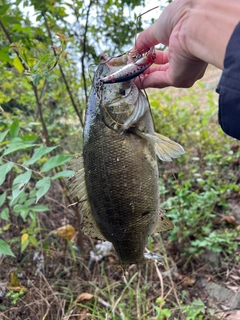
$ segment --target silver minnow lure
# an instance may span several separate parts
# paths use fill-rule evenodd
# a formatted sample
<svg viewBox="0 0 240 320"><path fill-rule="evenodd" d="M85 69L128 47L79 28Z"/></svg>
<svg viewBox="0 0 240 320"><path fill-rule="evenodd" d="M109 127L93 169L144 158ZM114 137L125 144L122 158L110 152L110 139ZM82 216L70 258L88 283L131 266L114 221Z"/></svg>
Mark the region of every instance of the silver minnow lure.
<svg viewBox="0 0 240 320"><path fill-rule="evenodd" d="M111 74L100 79L99 82L100 86L102 84L116 83L121 82L128 81L136 77L141 74L153 64L156 59L156 55L154 47L152 47L148 52L148 53L137 60L126 65L122 68ZM111 64L110 60L108 63Z"/></svg>

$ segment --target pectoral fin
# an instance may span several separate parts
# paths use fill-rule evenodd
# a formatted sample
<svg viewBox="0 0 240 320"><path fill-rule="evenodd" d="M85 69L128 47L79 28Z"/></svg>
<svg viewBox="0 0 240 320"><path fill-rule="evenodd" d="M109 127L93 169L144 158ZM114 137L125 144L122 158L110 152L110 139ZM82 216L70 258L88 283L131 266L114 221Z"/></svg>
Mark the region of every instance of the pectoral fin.
<svg viewBox="0 0 240 320"><path fill-rule="evenodd" d="M69 187L70 193L72 197L76 197L80 208L83 214L81 225L81 229L84 234L96 239L106 241L105 237L101 233L95 221L92 216L91 209L88 199L85 180L85 175L83 158L81 155L76 157L69 162L68 167L76 171L75 175L73 177L74 180L70 183Z"/></svg>
<svg viewBox="0 0 240 320"><path fill-rule="evenodd" d="M184 149L181 145L162 135L157 133L151 134L142 132L138 130L135 130L136 134L142 137L155 144L155 147L156 153L159 159L163 161L168 161L168 162L172 161L172 158L176 158L185 153Z"/></svg>
<svg viewBox="0 0 240 320"><path fill-rule="evenodd" d="M158 221L152 232L153 233L165 232L173 229L174 227L173 223L171 222L167 216L160 212Z"/></svg>

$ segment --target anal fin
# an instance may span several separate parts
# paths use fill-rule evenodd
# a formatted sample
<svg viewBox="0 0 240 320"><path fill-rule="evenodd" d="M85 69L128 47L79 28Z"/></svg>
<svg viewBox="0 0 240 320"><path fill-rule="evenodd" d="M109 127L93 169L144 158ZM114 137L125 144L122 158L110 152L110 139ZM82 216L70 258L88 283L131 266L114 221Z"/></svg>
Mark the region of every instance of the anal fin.
<svg viewBox="0 0 240 320"><path fill-rule="evenodd" d="M152 234L155 233L164 232L172 230L174 227L173 223L170 220L166 215L160 212L158 220L155 227L154 228L152 232Z"/></svg>
<svg viewBox="0 0 240 320"><path fill-rule="evenodd" d="M103 241L107 241L107 239L103 236L96 223L92 215L90 205L87 200L82 206L83 216L81 224L81 229L84 234L92 238Z"/></svg>

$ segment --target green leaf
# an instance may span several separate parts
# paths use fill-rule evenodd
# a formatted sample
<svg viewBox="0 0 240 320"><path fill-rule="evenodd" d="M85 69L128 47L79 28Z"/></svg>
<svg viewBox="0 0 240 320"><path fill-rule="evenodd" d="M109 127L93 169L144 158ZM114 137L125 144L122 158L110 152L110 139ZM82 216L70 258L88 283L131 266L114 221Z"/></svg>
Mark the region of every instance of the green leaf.
<svg viewBox="0 0 240 320"><path fill-rule="evenodd" d="M29 170L24 173L19 175L14 179L12 187L12 197L11 204L17 196L22 192L26 185L29 181L31 177L33 171Z"/></svg>
<svg viewBox="0 0 240 320"><path fill-rule="evenodd" d="M28 239L24 240L22 244L21 245L21 253L26 249L29 244L29 237Z"/></svg>
<svg viewBox="0 0 240 320"><path fill-rule="evenodd" d="M47 206L43 205L38 205L33 207L30 209L34 212L42 212L49 211L49 208Z"/></svg>
<svg viewBox="0 0 240 320"><path fill-rule="evenodd" d="M70 177L74 175L75 171L71 170L63 170L65 171L61 171L57 173L50 179L55 180L57 180L55 179L66 177Z"/></svg>
<svg viewBox="0 0 240 320"><path fill-rule="evenodd" d="M0 166L0 185L5 181L6 175L12 168L14 164L12 162L8 162L8 163L3 164L5 165Z"/></svg>
<svg viewBox="0 0 240 320"><path fill-rule="evenodd" d="M25 205L18 204L16 205L15 205L13 209L14 213L19 213L23 220L25 221L26 217L27 217L30 210L30 208L24 204Z"/></svg>
<svg viewBox="0 0 240 320"><path fill-rule="evenodd" d="M55 146L53 147L41 147L34 150L34 153L31 159L26 161L25 162L24 164L28 166L28 165L32 165L33 164L37 161L44 155L50 152L58 147L59 146Z"/></svg>
<svg viewBox="0 0 240 320"><path fill-rule="evenodd" d="M8 134L9 130L7 130L1 133L0 134L0 144L4 139L7 134Z"/></svg>
<svg viewBox="0 0 240 320"><path fill-rule="evenodd" d="M39 137L39 135L35 134L28 134L21 137L21 138L24 143L32 143L36 141Z"/></svg>
<svg viewBox="0 0 240 320"><path fill-rule="evenodd" d="M39 60L32 68L32 72L33 70L34 72L39 68L40 62Z"/></svg>
<svg viewBox="0 0 240 320"><path fill-rule="evenodd" d="M11 64L12 60L9 56L4 50L0 50L0 61L6 62L10 62Z"/></svg>
<svg viewBox="0 0 240 320"><path fill-rule="evenodd" d="M15 24L19 23L19 18L17 18L13 16L8 15L4 15L4 17L3 15L1 19L3 23L3 24L8 26L10 24Z"/></svg>
<svg viewBox="0 0 240 320"><path fill-rule="evenodd" d="M6 208L1 212L0 217L0 218L4 220L9 221L9 210L10 209Z"/></svg>
<svg viewBox="0 0 240 320"><path fill-rule="evenodd" d="M30 206L34 203L35 203L36 199L35 197L33 198L31 198L26 201L25 200L25 205L29 207Z"/></svg>
<svg viewBox="0 0 240 320"><path fill-rule="evenodd" d="M15 119L12 124L10 128L10 131L9 131L11 139L16 138L18 136L19 130L19 123L18 119Z"/></svg>
<svg viewBox="0 0 240 320"><path fill-rule="evenodd" d="M11 250L9 245L4 241L1 238L0 241L0 254L9 255L15 257L15 256Z"/></svg>
<svg viewBox="0 0 240 320"><path fill-rule="evenodd" d="M2 195L1 193L0 200L0 207L4 204L6 197L6 190Z"/></svg>
<svg viewBox="0 0 240 320"><path fill-rule="evenodd" d="M38 247L38 243L37 239L33 236L29 236L29 239L30 243L36 247Z"/></svg>
<svg viewBox="0 0 240 320"><path fill-rule="evenodd" d="M53 157L45 163L41 171L44 172L46 172L58 166L64 165L66 162L73 158L72 156L62 155L58 155Z"/></svg>
<svg viewBox="0 0 240 320"><path fill-rule="evenodd" d="M0 15L4 15L10 7L10 5L8 4L6 5L1 5L0 10Z"/></svg>
<svg viewBox="0 0 240 320"><path fill-rule="evenodd" d="M36 201L36 202L40 201L38 200L47 193L50 187L51 183L51 181L49 177L46 177L42 179L37 182L36 187L39 190L36 193L37 200Z"/></svg>
<svg viewBox="0 0 240 320"><path fill-rule="evenodd" d="M6 155L16 151L19 150L30 148L31 148L37 144L29 143L25 143L21 138L17 137L16 137L12 139L8 145L8 148L4 151L3 155Z"/></svg>
<svg viewBox="0 0 240 320"><path fill-rule="evenodd" d="M41 76L38 74L34 74L32 75L33 79L33 85L36 86L38 85L41 79Z"/></svg>

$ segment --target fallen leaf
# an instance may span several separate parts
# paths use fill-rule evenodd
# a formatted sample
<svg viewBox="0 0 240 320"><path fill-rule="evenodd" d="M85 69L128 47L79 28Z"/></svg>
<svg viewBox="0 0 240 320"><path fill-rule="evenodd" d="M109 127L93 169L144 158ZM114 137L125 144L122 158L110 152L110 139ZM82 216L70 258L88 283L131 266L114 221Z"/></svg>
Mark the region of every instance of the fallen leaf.
<svg viewBox="0 0 240 320"><path fill-rule="evenodd" d="M235 292L238 292L239 291L239 287L238 286L234 286L226 285L227 288Z"/></svg>
<svg viewBox="0 0 240 320"><path fill-rule="evenodd" d="M239 146L239 142L234 142L230 147L231 150L235 152L238 151L240 144Z"/></svg>
<svg viewBox="0 0 240 320"><path fill-rule="evenodd" d="M230 278L237 281L240 280L240 277L237 275L230 275Z"/></svg>
<svg viewBox="0 0 240 320"><path fill-rule="evenodd" d="M181 279L181 283L183 287L190 287L194 285L196 281L196 279L186 276L179 275L179 279Z"/></svg>
<svg viewBox="0 0 240 320"><path fill-rule="evenodd" d="M68 240L72 240L76 233L75 229L72 225L68 224L66 225L61 227L56 230L55 232L58 236Z"/></svg>
<svg viewBox="0 0 240 320"><path fill-rule="evenodd" d="M10 279L7 286L7 289L10 290L17 292L24 291L22 292L27 292L28 290L27 288L21 285L20 284L18 277L16 273L17 272L12 271L10 274Z"/></svg>
<svg viewBox="0 0 240 320"><path fill-rule="evenodd" d="M92 299L93 297L93 295L89 293L81 293L76 299L74 302L75 303L83 302L84 301L88 301Z"/></svg>
<svg viewBox="0 0 240 320"><path fill-rule="evenodd" d="M27 292L28 290L26 287L22 286L15 287L14 285L14 287L10 286L7 286L7 289L13 291L17 292L24 291L22 292Z"/></svg>
<svg viewBox="0 0 240 320"><path fill-rule="evenodd" d="M240 318L240 310L235 311L231 312L231 314L227 314L229 315L225 318L228 320L239 320Z"/></svg>
<svg viewBox="0 0 240 320"><path fill-rule="evenodd" d="M10 273L9 279L8 286L14 287L18 287L20 284L19 285L19 280L17 275L16 272L13 271L11 272Z"/></svg>
<svg viewBox="0 0 240 320"><path fill-rule="evenodd" d="M236 227L237 225L238 227L238 225L234 216L228 216L224 215L222 218L222 221L226 221L227 223L231 224Z"/></svg>

